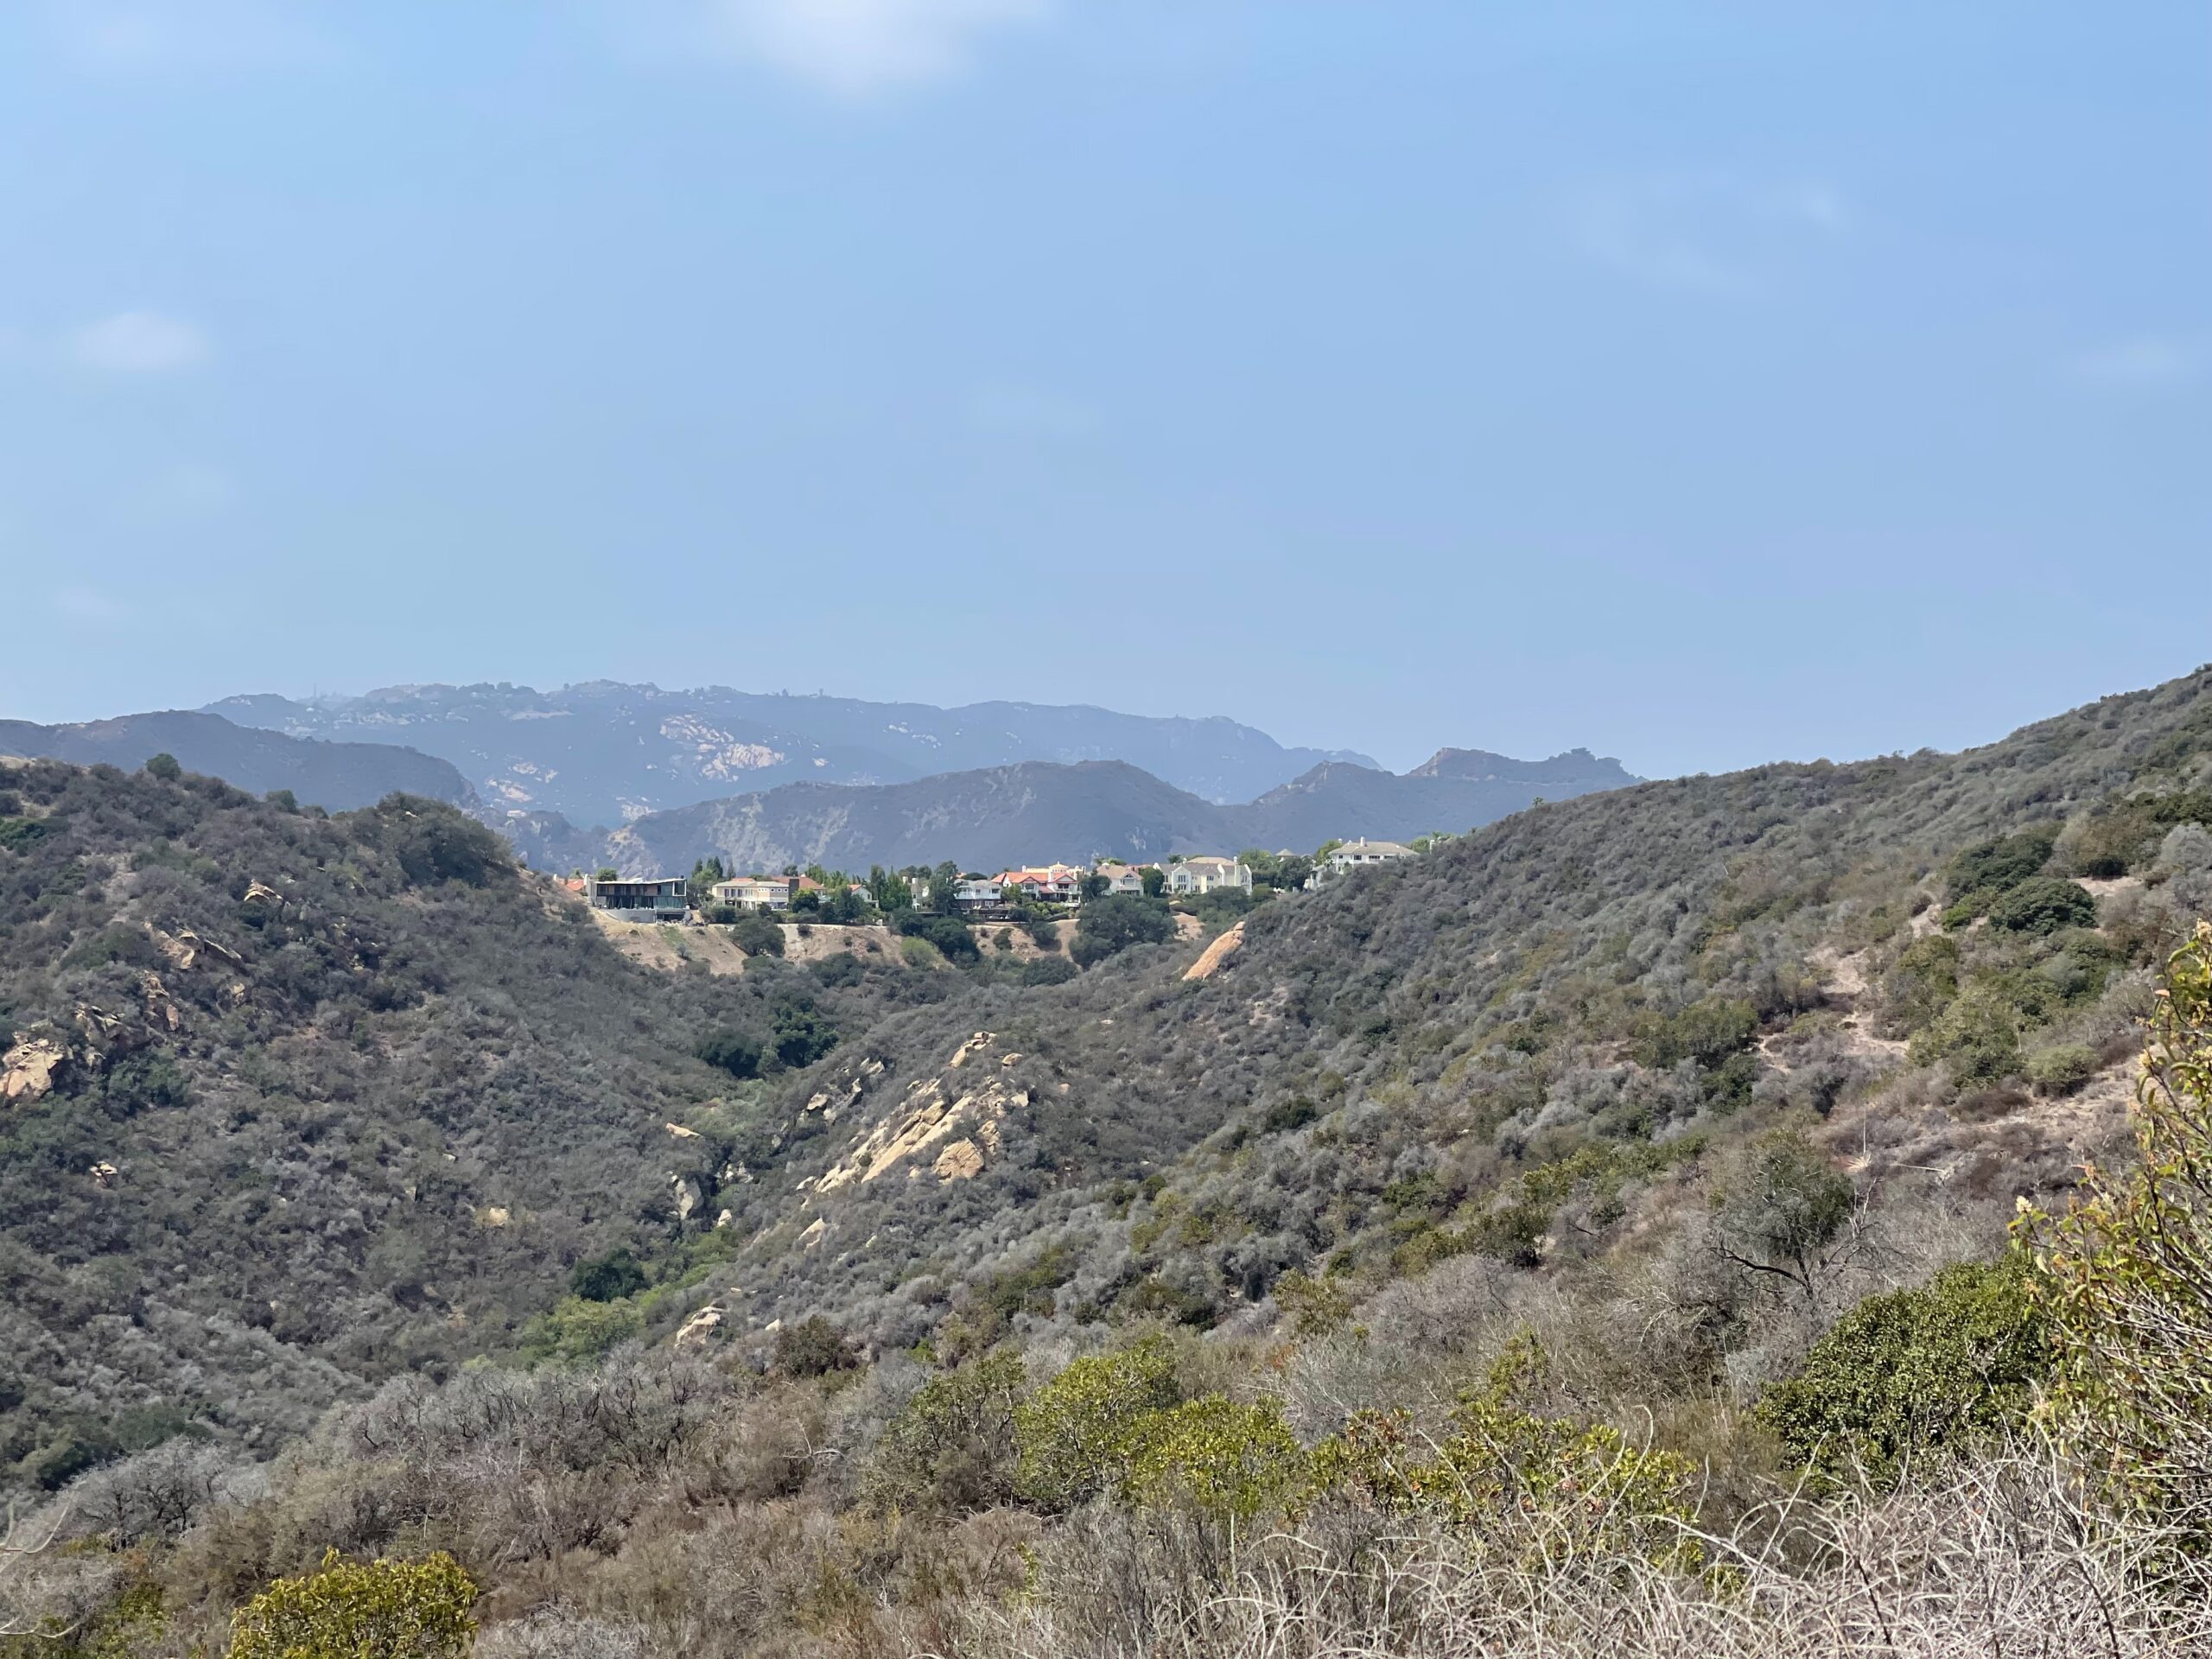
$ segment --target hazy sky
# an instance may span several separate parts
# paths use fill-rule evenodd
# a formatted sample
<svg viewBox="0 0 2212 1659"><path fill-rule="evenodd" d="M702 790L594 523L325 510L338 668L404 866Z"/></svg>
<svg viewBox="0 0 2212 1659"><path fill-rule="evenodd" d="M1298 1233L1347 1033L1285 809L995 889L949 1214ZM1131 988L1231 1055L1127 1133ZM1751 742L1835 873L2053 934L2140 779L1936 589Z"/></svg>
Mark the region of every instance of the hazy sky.
<svg viewBox="0 0 2212 1659"><path fill-rule="evenodd" d="M1488 6L1461 0L631 0L560 5L67 4L0 10L0 716L68 720L251 690L357 690L393 681L640 679L957 702L997 697L1242 717L1289 741L1356 747L1403 766L1444 742L1533 754L1585 743L1649 774L1964 742L2212 659L2212 7L2110 4Z"/></svg>

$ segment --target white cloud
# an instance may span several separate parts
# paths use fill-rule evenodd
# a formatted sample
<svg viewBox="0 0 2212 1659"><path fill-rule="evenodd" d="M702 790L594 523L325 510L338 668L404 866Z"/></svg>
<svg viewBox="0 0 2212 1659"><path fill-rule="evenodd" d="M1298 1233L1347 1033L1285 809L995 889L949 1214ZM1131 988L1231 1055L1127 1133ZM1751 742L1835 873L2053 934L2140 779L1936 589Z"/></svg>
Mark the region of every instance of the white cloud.
<svg viewBox="0 0 2212 1659"><path fill-rule="evenodd" d="M2196 378L2201 366L2198 356L2190 341L2170 336L2146 335L2118 341L2079 354L2073 361L2074 371L2083 378L2106 385L2141 387L2170 385Z"/></svg>
<svg viewBox="0 0 2212 1659"><path fill-rule="evenodd" d="M1743 294L1759 288L1764 270L1780 254L1779 244L1840 237L1852 226L1852 217L1839 193L1823 183L1758 186L1723 175L1662 175L1606 183L1585 190L1571 202L1567 217L1570 233L1586 255L1616 270L1656 286L1717 295Z"/></svg>
<svg viewBox="0 0 2212 1659"><path fill-rule="evenodd" d="M710 23L720 44L833 96L860 99L958 74L969 66L979 40L1001 28L1038 21L1048 11L1052 0L715 0Z"/></svg>
<svg viewBox="0 0 2212 1659"><path fill-rule="evenodd" d="M164 373L196 366L208 357L211 348L203 333L191 323L146 311L124 312L79 329L71 340L74 356L84 365L107 372L131 374Z"/></svg>

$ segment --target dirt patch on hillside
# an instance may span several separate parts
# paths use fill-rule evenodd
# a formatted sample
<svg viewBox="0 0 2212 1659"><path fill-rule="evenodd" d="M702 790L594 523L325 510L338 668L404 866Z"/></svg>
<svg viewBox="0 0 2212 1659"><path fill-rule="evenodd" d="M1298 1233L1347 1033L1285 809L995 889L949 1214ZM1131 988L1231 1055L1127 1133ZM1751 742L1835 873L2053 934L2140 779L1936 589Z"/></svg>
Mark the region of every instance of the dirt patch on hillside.
<svg viewBox="0 0 2212 1659"><path fill-rule="evenodd" d="M1190 942L1204 938L1206 931L1205 924L1197 915L1177 911L1173 915L1177 942Z"/></svg>
<svg viewBox="0 0 2212 1659"><path fill-rule="evenodd" d="M714 928L626 921L603 911L594 909L588 913L619 952L644 965L672 974L696 962L702 963L710 972L719 975L741 975L747 957L724 931Z"/></svg>
<svg viewBox="0 0 2212 1659"><path fill-rule="evenodd" d="M809 963L849 952L865 961L873 957L899 960L900 940L889 928L878 925L860 925L784 923L785 959L797 963Z"/></svg>
<svg viewBox="0 0 2212 1659"><path fill-rule="evenodd" d="M1073 919L1063 919L1052 924L1058 948L1049 951L1039 947L1024 925L1014 923L972 923L969 930L986 958L1007 957L1022 963L1049 955L1065 955L1077 925Z"/></svg>

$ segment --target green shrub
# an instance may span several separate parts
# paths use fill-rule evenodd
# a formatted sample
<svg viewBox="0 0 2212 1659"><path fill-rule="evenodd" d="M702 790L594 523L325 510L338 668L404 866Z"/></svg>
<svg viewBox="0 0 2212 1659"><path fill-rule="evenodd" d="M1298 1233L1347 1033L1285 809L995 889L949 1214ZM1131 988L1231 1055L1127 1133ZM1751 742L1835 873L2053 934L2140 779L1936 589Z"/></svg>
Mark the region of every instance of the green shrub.
<svg viewBox="0 0 2212 1659"><path fill-rule="evenodd" d="M849 988L861 985L864 976L863 966L857 957L848 950L818 960L812 964L811 970L817 980L827 988Z"/></svg>
<svg viewBox="0 0 2212 1659"><path fill-rule="evenodd" d="M1187 1507L1211 1521L1247 1522L1264 1513L1279 1512L1301 1497L1310 1480L1310 1459L1286 1423L1281 1402L1271 1399L1247 1405L1213 1394L1154 1414L1137 1427L1123 1491L1131 1503L1150 1508Z"/></svg>
<svg viewBox="0 0 2212 1659"><path fill-rule="evenodd" d="M2018 1230L2036 1244L2042 1274L2031 1284L2039 1310L2051 1323L2058 1358L2050 1409L2063 1440L2137 1501L2201 1505L2212 1493L2212 1283L2204 1265L2212 1256L2212 922L2198 922L2192 941L2170 959L2133 1115L2137 1160L2125 1174L2088 1166L2075 1200L2059 1218L2025 1212Z"/></svg>
<svg viewBox="0 0 2212 1659"><path fill-rule="evenodd" d="M2046 936L2067 928L2094 926L2096 918L2096 901L2075 882L2067 878L2036 876L2014 886L1993 901L1988 911L1991 925L2012 931Z"/></svg>
<svg viewBox="0 0 2212 1659"><path fill-rule="evenodd" d="M1931 934L1915 940L1904 950L1885 981L1884 988L1890 1018L1909 1034L1927 1028L1957 995L1961 954L1958 941L1943 934Z"/></svg>
<svg viewBox="0 0 2212 1659"><path fill-rule="evenodd" d="M628 1298L600 1303L573 1295L562 1299L552 1310L531 1320L524 1331L519 1345L525 1357L533 1361L552 1361L572 1363L596 1358L642 1332L645 1316L636 1302Z"/></svg>
<svg viewBox="0 0 2212 1659"><path fill-rule="evenodd" d="M2147 861L2157 842L2173 826L2188 822L2212 825L2212 790L2195 789L2161 794L2138 794L2126 800L2107 803L2070 825L2061 846L2075 874L2095 879L2113 879Z"/></svg>
<svg viewBox="0 0 2212 1659"><path fill-rule="evenodd" d="M443 804L396 792L379 802L373 810L378 819L390 830L398 861L410 883L422 887L455 880L470 887L484 887L496 875L512 872L513 862L505 845L494 832Z"/></svg>
<svg viewBox="0 0 2212 1659"><path fill-rule="evenodd" d="M2018 1024L2011 1003L1992 987L1977 983L1962 991L1927 1029L1912 1037L1908 1053L1912 1064L1923 1065L1949 1060L1955 1076L1961 1081L1986 1081L2011 1075L2018 1065Z"/></svg>
<svg viewBox="0 0 2212 1659"><path fill-rule="evenodd" d="M1021 981L1025 986L1050 986L1065 983L1077 976L1078 971L1074 963L1063 955L1037 958L1023 965Z"/></svg>
<svg viewBox="0 0 2212 1659"><path fill-rule="evenodd" d="M1795 1132L1780 1131L1755 1141L1723 1179L1717 1214L1725 1249L1739 1260L1809 1288L1821 1252L1842 1232L1856 1205L1853 1184L1818 1150Z"/></svg>
<svg viewBox="0 0 2212 1659"><path fill-rule="evenodd" d="M49 826L43 821L18 817L0 817L0 849L14 853L23 853L49 833Z"/></svg>
<svg viewBox="0 0 2212 1659"><path fill-rule="evenodd" d="M902 912L898 924L901 932L910 938L925 940L949 961L962 966L980 962L981 952L968 925L955 916Z"/></svg>
<svg viewBox="0 0 2212 1659"><path fill-rule="evenodd" d="M884 1429L863 1483L870 1499L881 1509L965 1513L993 1507L1012 1497L1018 1455L1014 1412L1025 1379L1021 1360L1012 1352L1000 1351L933 1376Z"/></svg>
<svg viewBox="0 0 2212 1659"><path fill-rule="evenodd" d="M813 1315L777 1331L772 1363L773 1369L784 1375L797 1377L813 1377L853 1370L861 1363L860 1354L834 1325L819 1315Z"/></svg>
<svg viewBox="0 0 2212 1659"><path fill-rule="evenodd" d="M1669 1019L1646 1018L1633 1050L1639 1063L1656 1069L1668 1069L1687 1058L1704 1067L1714 1068L1749 1045L1758 1031L1757 1011L1748 1001L1709 997L1690 1004Z"/></svg>
<svg viewBox="0 0 2212 1659"><path fill-rule="evenodd" d="M1121 1352L1077 1358L1016 1409L1016 1430L1020 1457L1015 1484L1026 1500L1048 1509L1068 1510L1100 1493L1119 1488L1128 1479L1149 1419L1181 1401L1172 1356L1165 1339L1153 1336Z"/></svg>
<svg viewBox="0 0 2212 1659"><path fill-rule="evenodd" d="M748 1079L758 1076L764 1045L737 1032L719 1032L702 1039L695 1051L701 1060L739 1079Z"/></svg>
<svg viewBox="0 0 2212 1659"><path fill-rule="evenodd" d="M452 1558L442 1552L416 1561L345 1562L331 1549L317 1572L275 1581L235 1615L229 1651L232 1659L445 1659L467 1651L475 1627L470 1611L477 1597L476 1585Z"/></svg>
<svg viewBox="0 0 2212 1659"><path fill-rule="evenodd" d="M1978 842L1957 854L1946 868L1947 896L1955 902L1976 894L1996 895L2038 874L2050 859L2058 834L2057 826L2040 826L2024 831Z"/></svg>
<svg viewBox="0 0 2212 1659"><path fill-rule="evenodd" d="M1321 1114L1311 1100L1300 1094L1275 1102L1269 1107L1262 1120L1262 1128L1268 1133L1287 1133L1294 1131L1317 1120Z"/></svg>
<svg viewBox="0 0 2212 1659"><path fill-rule="evenodd" d="M2024 1422L2038 1387L2051 1371L2053 1358L2046 1324L2031 1306L2026 1257L2016 1254L1993 1267L1969 1264L1948 1268L1925 1285L1865 1299L1815 1344L1796 1375L1768 1389L1756 1409L1758 1419L1778 1436L1794 1464L1810 1471L1823 1487L1844 1484L1860 1471L1878 1488L1893 1486L1910 1460L1930 1452L1952 1452Z"/></svg>
<svg viewBox="0 0 2212 1659"><path fill-rule="evenodd" d="M749 957L767 956L780 957L785 954L785 939L782 926L766 914L757 912L747 912L740 915L730 926L730 936L734 943Z"/></svg>
<svg viewBox="0 0 2212 1659"><path fill-rule="evenodd" d="M1088 968L1136 944L1166 943L1174 937L1173 917L1167 906L1157 899L1127 894L1109 895L1086 905L1080 913L1070 954L1079 966Z"/></svg>
<svg viewBox="0 0 2212 1659"><path fill-rule="evenodd" d="M176 782L181 778L183 769L175 756L165 751L150 756L143 764L143 769L149 775L165 782Z"/></svg>
<svg viewBox="0 0 2212 1659"><path fill-rule="evenodd" d="M1058 922L1048 918L1036 918L1026 923L1026 930L1037 949L1046 952L1057 952L1061 949Z"/></svg>
<svg viewBox="0 0 2212 1659"><path fill-rule="evenodd" d="M570 1289L575 1295L591 1303L608 1303L636 1294L647 1287L647 1275L627 1248L616 1247L599 1256L575 1263L570 1273Z"/></svg>
<svg viewBox="0 0 2212 1659"><path fill-rule="evenodd" d="M2047 1096L2063 1096L2075 1092L2102 1067L2096 1051L2082 1045L2065 1045L2041 1050L2028 1056L2025 1073L2038 1092Z"/></svg>
<svg viewBox="0 0 2212 1659"><path fill-rule="evenodd" d="M1541 1361L1541 1351L1525 1336L1510 1344L1494 1364L1485 1386L1464 1396L1452 1416L1452 1432L1440 1442L1416 1438L1404 1413L1362 1411L1312 1454L1312 1490L1389 1513L1432 1515L1478 1538L1502 1533L1516 1535L1524 1555L1537 1560L1587 1560L1624 1548L1665 1565L1694 1566L1700 1557L1681 1524L1688 1520L1696 1466L1681 1454L1635 1446L1611 1426L1538 1415L1519 1402Z"/></svg>
<svg viewBox="0 0 2212 1659"><path fill-rule="evenodd" d="M794 1070L804 1068L830 1053L839 1040L838 1028L806 997L785 1002L776 1010L773 1028L773 1052L783 1065Z"/></svg>

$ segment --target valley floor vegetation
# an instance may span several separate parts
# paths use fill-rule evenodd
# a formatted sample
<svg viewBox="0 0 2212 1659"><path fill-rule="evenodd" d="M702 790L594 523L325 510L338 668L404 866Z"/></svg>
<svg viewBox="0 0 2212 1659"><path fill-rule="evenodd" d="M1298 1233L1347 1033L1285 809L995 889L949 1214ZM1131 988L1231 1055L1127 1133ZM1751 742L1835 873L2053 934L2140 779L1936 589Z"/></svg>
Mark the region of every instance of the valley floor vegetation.
<svg viewBox="0 0 2212 1659"><path fill-rule="evenodd" d="M1196 947L1136 937L1066 984L1028 987L874 962L849 985L795 964L651 979L567 924L459 822L405 801L326 821L231 798L219 784L33 769L0 802L1 963L15 1040L67 1050L50 1087L6 1121L35 1161L0 1198L20 1308L18 1517L0 1580L22 1651L639 1656L1657 1655L2174 1655L2212 1647L2212 671L2036 725L1983 750L1687 779L1542 807L1299 903L1257 906L1210 976L1185 977ZM164 1159L186 1192L268 1192L204 1266L179 1259L194 1215L147 1197ZM182 969L162 944L191 934L244 965ZM406 969L380 1008L361 945ZM79 1004L151 1036L95 1042ZM400 1081L434 1087L422 1143ZM130 855L164 813L173 859ZM469 915L505 931L495 950L451 926ZM251 1324L252 1274L281 1322ZM49 1226L35 1185L72 1196ZM143 975L181 1007L173 1033Z"/></svg>
<svg viewBox="0 0 2212 1659"><path fill-rule="evenodd" d="M1533 1301L1461 1262L1404 1281L1306 1335L1230 1343L1140 1326L1087 1353L1006 1344L947 1366L892 1358L868 1366L820 1319L784 1327L760 1373L675 1348L626 1350L584 1366L396 1380L265 1465L181 1440L108 1466L16 1528L0 1580L22 1651L64 1654L480 1655L785 1654L1166 1655L2188 1655L2212 1645L2212 1356L2200 1337L2212 1310L2212 925L2202 925L2165 972L2133 1116L2139 1159L2127 1173L2095 1172L2057 1213L2024 1211L2005 1256L1859 1302L1740 1415L1707 1391L1672 1426L1626 1421L1602 1351L1562 1363L1594 1308ZM1779 1189L1761 1201L1771 1236L1825 1225Z"/></svg>

